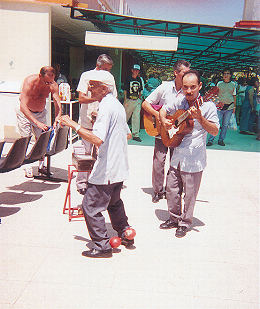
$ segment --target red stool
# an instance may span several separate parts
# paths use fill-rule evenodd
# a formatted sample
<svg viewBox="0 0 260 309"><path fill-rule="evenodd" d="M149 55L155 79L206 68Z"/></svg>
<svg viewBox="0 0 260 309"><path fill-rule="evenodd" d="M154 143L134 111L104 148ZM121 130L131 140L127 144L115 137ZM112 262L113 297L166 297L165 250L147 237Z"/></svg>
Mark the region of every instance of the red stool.
<svg viewBox="0 0 260 309"><path fill-rule="evenodd" d="M68 211L69 219L70 222L72 218L78 218L83 217L83 214L79 214L79 208L77 207L72 207L71 202L71 182L73 178L73 174L76 172L91 172L91 171L96 160L94 156L88 155L77 155L73 153L72 156L72 164L68 166L68 184L65 199L63 210L63 215L67 211ZM68 201L68 207L66 206ZM77 214L73 213L77 212Z"/></svg>

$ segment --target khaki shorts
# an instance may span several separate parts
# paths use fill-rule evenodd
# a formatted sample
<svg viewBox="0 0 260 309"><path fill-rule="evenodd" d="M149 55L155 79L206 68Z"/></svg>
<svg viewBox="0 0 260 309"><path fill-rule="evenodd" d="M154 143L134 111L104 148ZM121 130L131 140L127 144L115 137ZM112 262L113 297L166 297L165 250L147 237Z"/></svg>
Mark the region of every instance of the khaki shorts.
<svg viewBox="0 0 260 309"><path fill-rule="evenodd" d="M16 111L17 120L17 124L19 131L20 135L23 137L31 135L35 135L36 139L39 137L42 132L43 131L39 128L24 115L20 110L20 108L17 108ZM46 119L47 111L46 109L41 112L31 112L37 120L43 123L46 123Z"/></svg>

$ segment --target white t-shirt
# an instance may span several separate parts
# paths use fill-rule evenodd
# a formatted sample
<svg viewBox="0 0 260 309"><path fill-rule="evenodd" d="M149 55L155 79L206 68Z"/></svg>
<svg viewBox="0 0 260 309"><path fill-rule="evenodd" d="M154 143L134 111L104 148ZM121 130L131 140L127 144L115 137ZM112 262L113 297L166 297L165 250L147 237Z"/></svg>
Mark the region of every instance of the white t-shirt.
<svg viewBox="0 0 260 309"><path fill-rule="evenodd" d="M178 91L176 90L175 81L165 81L154 90L145 100L149 103L151 104L164 106L172 104L174 102L175 105L178 106L185 96L184 95L182 89ZM160 136L156 136L156 138L161 138Z"/></svg>
<svg viewBox="0 0 260 309"><path fill-rule="evenodd" d="M177 91L175 85L175 81L165 81L160 85L145 99L148 103L152 104L161 105L171 104L173 102L171 101L177 102L181 102L184 97L182 90Z"/></svg>
<svg viewBox="0 0 260 309"><path fill-rule="evenodd" d="M236 94L236 83L232 81L231 81L227 83L223 81L219 81L216 86L220 89L219 90L218 96L220 101L221 102L225 104L229 104L231 105L226 109L229 110L230 110L234 108L234 104L230 104L233 103L234 101L234 97Z"/></svg>
<svg viewBox="0 0 260 309"><path fill-rule="evenodd" d="M99 103L100 102L96 101L88 104L85 103L81 104L80 113L80 122L81 126L88 129L92 129L93 126L91 120L92 122L92 118L91 116L92 112L97 112L99 104ZM81 74L80 80L78 85L77 90L85 94L91 95L88 90L89 82L92 78L92 75L95 74L96 69L95 69L88 71ZM114 78L112 78L114 79L110 82L113 83L114 87L113 95L117 98L117 93L116 86Z"/></svg>
<svg viewBox="0 0 260 309"><path fill-rule="evenodd" d="M98 115L93 127L93 134L100 138L103 142L99 148L98 153L97 160L95 163L88 181L92 184L100 185L121 182L127 179L129 173L127 149L127 135L130 131L126 121L126 114L123 105L111 94L106 95L99 104L99 108Z"/></svg>

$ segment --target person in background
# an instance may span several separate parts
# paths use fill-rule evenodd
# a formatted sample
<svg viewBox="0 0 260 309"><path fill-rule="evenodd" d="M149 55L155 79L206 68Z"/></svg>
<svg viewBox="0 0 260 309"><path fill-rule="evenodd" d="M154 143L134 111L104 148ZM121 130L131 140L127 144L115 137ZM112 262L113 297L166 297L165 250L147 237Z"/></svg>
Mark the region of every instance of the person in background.
<svg viewBox="0 0 260 309"><path fill-rule="evenodd" d="M96 74L96 71L106 71L110 72L112 68L113 64L113 60L109 55L105 54L101 54L97 59L96 64L96 68L92 70L88 71L82 73L80 79L77 89L76 89L79 94L79 103L81 104L80 113L80 122L82 127L87 129L91 131L93 127L93 124L97 114L99 102L95 96L90 91L89 86L89 82L91 79L93 74ZM84 195L86 191L89 173L80 172L82 173L78 173L76 181L77 190L80 194ZM86 153L91 153L93 146L88 140L83 139L82 142ZM110 74L111 82L113 85L113 95L117 98L117 93L116 86L114 78L112 74Z"/></svg>
<svg viewBox="0 0 260 309"><path fill-rule="evenodd" d="M217 84L219 91L218 96L221 103L218 108L218 116L221 123L221 128L218 140L218 145L225 146L224 140L226 136L227 130L232 114L235 113L236 105L236 83L231 80L232 74L231 69L227 68L223 70L223 81L219 81ZM207 146L212 146L215 136L209 134Z"/></svg>
<svg viewBox="0 0 260 309"><path fill-rule="evenodd" d="M150 74L146 84L145 85L143 92L143 96L144 100L161 84L161 80L157 78L155 74Z"/></svg>
<svg viewBox="0 0 260 309"><path fill-rule="evenodd" d="M126 115L127 123L130 118L132 115L131 125L132 123L132 132L133 140L138 141L136 142L141 142L141 140L139 136L140 126L140 114L142 101L141 98L143 87L141 78L139 77L140 69L140 65L136 64L134 64L131 70L131 74L126 80L122 89L124 90L124 106L126 113Z"/></svg>
<svg viewBox="0 0 260 309"><path fill-rule="evenodd" d="M260 141L260 96L259 87L258 85L257 94L256 101L257 105L256 103L257 120L257 135L256 140Z"/></svg>
<svg viewBox="0 0 260 309"><path fill-rule="evenodd" d="M54 79L55 77L55 71L53 67L45 66L40 69L40 73L31 75L25 78L22 87L21 94L19 98L19 107L16 111L18 129L21 136L28 136L33 134L37 140L42 132L49 130L46 117L47 113L46 106L46 100L51 93L54 102L55 112L55 119L53 125L54 129L56 127L58 120L61 115L61 103L59 95L58 86ZM47 175L47 169L44 165L44 159L39 162L39 173Z"/></svg>
<svg viewBox="0 0 260 309"><path fill-rule="evenodd" d="M256 76L252 77L248 80L248 85L245 91L245 98L241 108L241 113L240 130L240 134L249 135L253 135L255 132L254 124L256 120L257 94L259 87L259 82L258 78Z"/></svg>
<svg viewBox="0 0 260 309"><path fill-rule="evenodd" d="M140 78L142 83L141 98L142 100L143 98L143 93L145 85L145 83L144 79L141 75L141 71L140 70L138 75Z"/></svg>
<svg viewBox="0 0 260 309"><path fill-rule="evenodd" d="M236 113L236 121L238 126L240 123L241 111L241 107L244 101L245 97L245 91L247 86L246 83L246 79L243 77L239 77L237 83L238 83L236 91L236 110L235 115Z"/></svg>
<svg viewBox="0 0 260 309"><path fill-rule="evenodd" d="M61 74L60 69L61 68L60 64L55 64L54 66L55 72L56 70L55 79L56 82L59 86L62 83L68 83L68 81L65 75L63 74Z"/></svg>
<svg viewBox="0 0 260 309"><path fill-rule="evenodd" d="M200 91L200 93L203 97L206 91L206 87L208 83L208 78L207 80L206 75L203 71L199 71L200 77L202 83L202 87Z"/></svg>

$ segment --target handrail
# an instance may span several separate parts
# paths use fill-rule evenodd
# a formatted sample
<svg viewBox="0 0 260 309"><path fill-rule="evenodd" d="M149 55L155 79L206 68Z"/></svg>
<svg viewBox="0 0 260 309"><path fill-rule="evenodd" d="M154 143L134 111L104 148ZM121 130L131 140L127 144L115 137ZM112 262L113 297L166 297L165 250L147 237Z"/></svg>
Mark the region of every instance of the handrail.
<svg viewBox="0 0 260 309"><path fill-rule="evenodd" d="M1 91L0 89L0 93L4 93L17 94L21 94L21 92L17 92L5 91Z"/></svg>

